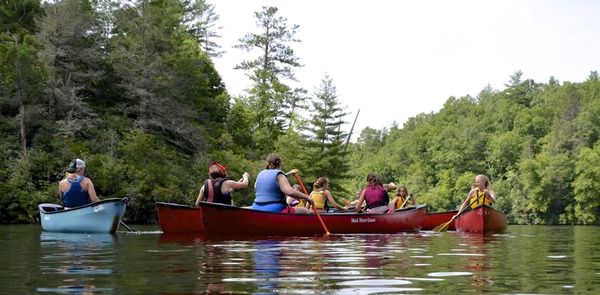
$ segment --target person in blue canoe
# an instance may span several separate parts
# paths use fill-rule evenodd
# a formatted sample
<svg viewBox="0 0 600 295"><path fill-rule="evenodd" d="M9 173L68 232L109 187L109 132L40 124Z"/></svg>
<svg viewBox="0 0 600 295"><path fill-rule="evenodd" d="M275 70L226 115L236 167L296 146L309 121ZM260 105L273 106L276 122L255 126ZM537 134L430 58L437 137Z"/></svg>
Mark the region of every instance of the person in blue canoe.
<svg viewBox="0 0 600 295"><path fill-rule="evenodd" d="M287 196L298 199L302 199L311 204L314 205L312 198L299 191L293 189L287 177L291 172L287 174L281 170L283 165L281 157L277 154L271 153L266 157L266 168L257 175L255 185L256 196L251 208L257 210L273 212L296 213L308 213L308 209L304 208L290 207L286 201Z"/></svg>
<svg viewBox="0 0 600 295"><path fill-rule="evenodd" d="M73 159L70 163L66 170L66 177L59 182L59 195L66 210L75 207L82 206L90 203L99 201L95 191L94 186L91 180L83 175L86 166L84 161L80 159Z"/></svg>

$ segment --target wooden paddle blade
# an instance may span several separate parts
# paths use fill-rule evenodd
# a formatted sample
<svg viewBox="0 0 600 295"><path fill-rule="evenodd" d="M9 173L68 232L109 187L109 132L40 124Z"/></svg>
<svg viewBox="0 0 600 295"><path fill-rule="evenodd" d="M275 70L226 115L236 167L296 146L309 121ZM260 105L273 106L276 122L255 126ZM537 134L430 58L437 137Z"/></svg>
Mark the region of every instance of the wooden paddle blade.
<svg viewBox="0 0 600 295"><path fill-rule="evenodd" d="M453 220L453 219L448 222L437 226L433 229L433 231L440 232L446 232L450 224Z"/></svg>

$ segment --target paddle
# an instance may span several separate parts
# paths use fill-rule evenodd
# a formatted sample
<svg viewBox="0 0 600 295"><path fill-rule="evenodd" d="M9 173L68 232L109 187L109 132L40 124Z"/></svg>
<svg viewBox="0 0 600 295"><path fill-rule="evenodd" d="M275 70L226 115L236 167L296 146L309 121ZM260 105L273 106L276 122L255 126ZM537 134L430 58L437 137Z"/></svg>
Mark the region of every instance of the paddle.
<svg viewBox="0 0 600 295"><path fill-rule="evenodd" d="M401 208L401 209L405 207L403 206L405 206L407 202L411 197L412 196L408 195L403 203L400 208Z"/></svg>
<svg viewBox="0 0 600 295"><path fill-rule="evenodd" d="M452 219L446 223L437 226L432 230L438 232L443 232L447 231L447 229L451 222L461 215L463 213L469 209L471 209L471 204L476 203L478 202L479 198L486 195L487 194L482 194L476 198L474 202L469 202L469 205L467 206L459 212L459 213L452 217Z"/></svg>
<svg viewBox="0 0 600 295"><path fill-rule="evenodd" d="M318 211L313 202L312 206L315 213L319 220L327 235L331 234L330 233L327 228ZM301 180L298 174L298 170L296 169L294 169L295 173L296 174L294 174L302 189L304 193L304 194L308 196L308 193Z"/></svg>
<svg viewBox="0 0 600 295"><path fill-rule="evenodd" d="M137 231L130 228L130 227L126 225L123 221L120 221L120 224L124 227L130 232L135 232Z"/></svg>

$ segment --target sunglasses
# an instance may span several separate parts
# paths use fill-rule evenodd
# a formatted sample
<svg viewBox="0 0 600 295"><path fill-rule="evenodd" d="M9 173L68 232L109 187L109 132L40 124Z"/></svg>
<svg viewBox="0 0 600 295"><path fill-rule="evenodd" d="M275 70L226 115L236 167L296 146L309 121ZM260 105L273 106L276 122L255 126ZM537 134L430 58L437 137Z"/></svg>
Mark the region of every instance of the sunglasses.
<svg viewBox="0 0 600 295"><path fill-rule="evenodd" d="M209 169L214 165L218 166L222 171L226 172L227 168L219 163L217 162L213 162L209 165Z"/></svg>

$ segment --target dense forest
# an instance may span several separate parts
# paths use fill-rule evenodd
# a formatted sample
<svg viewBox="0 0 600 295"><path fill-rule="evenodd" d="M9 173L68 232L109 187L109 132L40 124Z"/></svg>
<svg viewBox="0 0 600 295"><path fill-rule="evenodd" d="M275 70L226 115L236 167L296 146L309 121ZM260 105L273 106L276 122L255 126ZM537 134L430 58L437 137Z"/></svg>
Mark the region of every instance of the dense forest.
<svg viewBox="0 0 600 295"><path fill-rule="evenodd" d="M406 185L432 213L456 209L464 199L477 173L489 175L498 200L496 207L507 213L510 224L600 224L600 76L593 69L583 83L561 82L551 76L546 84L526 79L521 71L507 74L505 89L500 90L484 85L478 96L449 97L438 113L420 114L390 128L342 131L354 121L338 96L333 78L324 73L320 84L310 90L292 87L297 81L293 71L303 66L293 50L299 25L287 23L276 7L260 7L254 14L257 26L230 49L219 46L219 16L205 0L97 1L59 0L44 3L37 0L10 0L0 3L0 218L0 223L35 223L39 217L37 204L45 202L59 203L57 184L71 159L82 158L100 198L129 198L125 221L133 223L157 223L154 201L193 205L211 161L219 161L228 167L228 178L237 179L246 171L253 177L264 168L264 158L272 151L281 155L287 169L297 168L305 185L324 175L330 178L334 198L353 198L353 191L364 185L367 173L376 171L383 181ZM228 50L246 50L255 59L241 60L235 68L245 73L252 85L241 96L231 96L212 61L226 54ZM233 192L236 205L251 205L253 198L252 188Z"/></svg>

